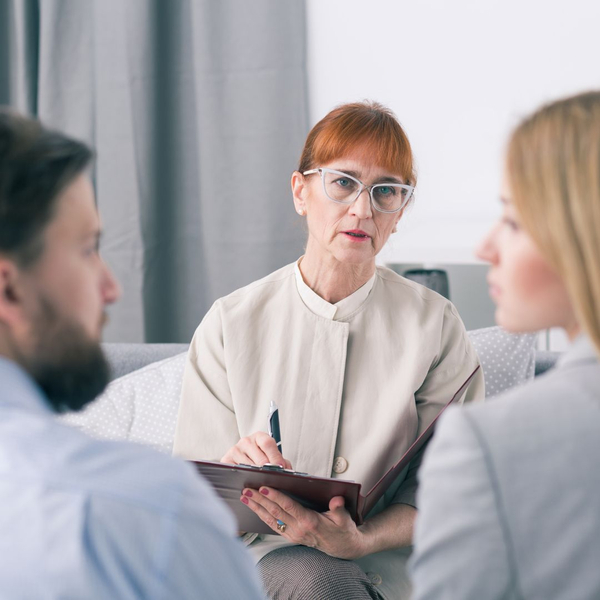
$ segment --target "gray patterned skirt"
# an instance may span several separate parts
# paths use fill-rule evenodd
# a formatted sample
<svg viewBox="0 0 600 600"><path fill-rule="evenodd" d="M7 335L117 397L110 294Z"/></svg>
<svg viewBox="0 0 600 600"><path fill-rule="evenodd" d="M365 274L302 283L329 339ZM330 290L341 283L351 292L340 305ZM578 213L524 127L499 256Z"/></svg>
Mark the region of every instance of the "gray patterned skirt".
<svg viewBox="0 0 600 600"><path fill-rule="evenodd" d="M362 570L355 562L332 557L316 549L303 546L291 546L272 551L258 562L258 571L268 598L274 600L359 600L368 599L383 600L376 587Z"/></svg>

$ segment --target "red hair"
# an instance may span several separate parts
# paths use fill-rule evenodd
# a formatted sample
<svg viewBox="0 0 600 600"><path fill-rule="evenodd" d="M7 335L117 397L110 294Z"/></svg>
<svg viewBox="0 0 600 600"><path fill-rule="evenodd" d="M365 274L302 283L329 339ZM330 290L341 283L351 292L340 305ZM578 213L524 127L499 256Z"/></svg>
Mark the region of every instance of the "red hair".
<svg viewBox="0 0 600 600"><path fill-rule="evenodd" d="M366 101L340 105L334 109L315 125L308 135L300 160L298 169L301 173L350 154L359 147L367 153L381 167L401 176L406 183L414 186L416 182L412 151L408 138L393 112L379 103L372 101Z"/></svg>

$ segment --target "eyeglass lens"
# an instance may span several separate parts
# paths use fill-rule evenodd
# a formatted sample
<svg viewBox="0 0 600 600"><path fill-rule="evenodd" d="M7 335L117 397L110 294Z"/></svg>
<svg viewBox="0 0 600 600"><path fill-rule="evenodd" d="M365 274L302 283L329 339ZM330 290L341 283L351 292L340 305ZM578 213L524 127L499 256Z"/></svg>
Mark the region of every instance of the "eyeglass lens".
<svg viewBox="0 0 600 600"><path fill-rule="evenodd" d="M329 172L323 170L323 179L326 193L329 198L337 202L350 203L356 199L361 190L361 184L352 177ZM400 209L407 200L409 194L409 190L399 184L387 183L375 184L372 189L372 198L377 207L385 211L392 211Z"/></svg>

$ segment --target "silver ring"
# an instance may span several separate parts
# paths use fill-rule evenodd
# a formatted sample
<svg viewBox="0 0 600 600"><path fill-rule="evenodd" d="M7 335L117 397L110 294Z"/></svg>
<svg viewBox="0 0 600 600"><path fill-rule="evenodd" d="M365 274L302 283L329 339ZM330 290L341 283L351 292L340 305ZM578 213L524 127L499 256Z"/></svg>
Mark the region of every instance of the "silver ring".
<svg viewBox="0 0 600 600"><path fill-rule="evenodd" d="M284 533L286 529L287 525L282 521L278 519L276 528L282 533Z"/></svg>

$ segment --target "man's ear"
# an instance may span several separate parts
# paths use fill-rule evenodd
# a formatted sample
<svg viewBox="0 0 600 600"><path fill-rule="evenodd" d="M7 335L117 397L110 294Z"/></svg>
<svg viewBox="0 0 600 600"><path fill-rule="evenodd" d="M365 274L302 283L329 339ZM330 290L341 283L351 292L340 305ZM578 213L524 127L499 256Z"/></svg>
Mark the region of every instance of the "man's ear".
<svg viewBox="0 0 600 600"><path fill-rule="evenodd" d="M302 216L306 215L306 205L305 201L306 187L306 178L298 171L294 171L291 180L291 185L295 209L298 214Z"/></svg>
<svg viewBox="0 0 600 600"><path fill-rule="evenodd" d="M22 324L24 316L24 300L25 296L23 284L22 272L13 261L0 255L0 321L10 328L17 327Z"/></svg>

